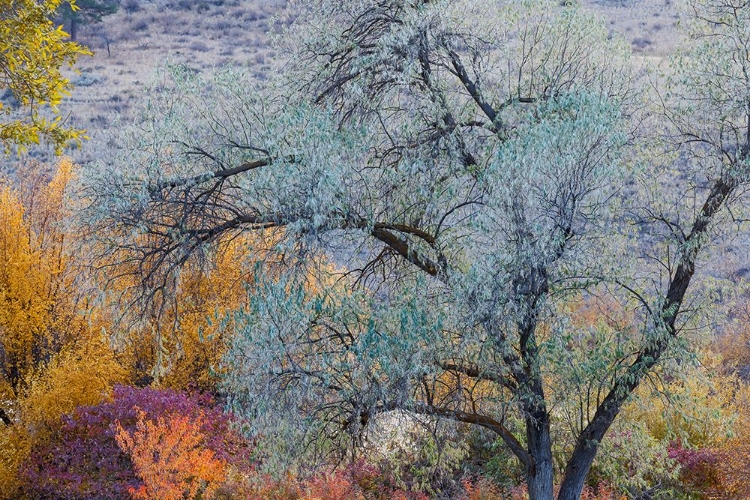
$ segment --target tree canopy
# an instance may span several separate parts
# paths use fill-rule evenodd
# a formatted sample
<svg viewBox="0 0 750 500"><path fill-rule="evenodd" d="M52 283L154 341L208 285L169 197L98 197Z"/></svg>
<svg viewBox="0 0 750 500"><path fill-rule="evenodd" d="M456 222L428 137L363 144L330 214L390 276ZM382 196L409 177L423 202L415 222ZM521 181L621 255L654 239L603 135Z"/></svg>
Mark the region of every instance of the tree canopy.
<svg viewBox="0 0 750 500"><path fill-rule="evenodd" d="M136 276L149 300L169 292L169 281L182 266L206 254L215 243L243 232L273 233L267 250L283 257L258 267L259 290L231 319L235 339L228 355L226 387L236 408L251 416L258 433L315 441L324 447L357 445L377 416L393 410L482 427L495 433L522 464L531 499L552 499L555 479L554 446L566 442L558 500L577 500L605 435L644 380L666 364L696 321L685 312L705 248L733 212L740 210L750 165L749 61L745 47L749 13L728 0L696 0L689 47L676 58L668 88L652 102L629 68L627 48L598 21L574 7L545 1L316 0L279 38L293 56L283 72L266 84L252 88L243 72L226 71L208 85L190 71L172 67L153 90L140 123L123 136L124 153L86 175L92 202L85 217L100 236L103 250ZM600 296L628 312L605 328L584 331L575 324L574 304ZM322 255L338 264L341 276L310 286L307 278ZM264 267L276 278L263 281Z"/></svg>

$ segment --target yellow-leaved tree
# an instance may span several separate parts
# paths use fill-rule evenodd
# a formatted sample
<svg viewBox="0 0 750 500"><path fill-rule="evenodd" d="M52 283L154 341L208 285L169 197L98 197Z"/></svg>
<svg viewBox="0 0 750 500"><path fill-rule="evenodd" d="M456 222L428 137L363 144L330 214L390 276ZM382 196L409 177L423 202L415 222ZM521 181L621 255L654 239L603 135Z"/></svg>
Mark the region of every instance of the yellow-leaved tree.
<svg viewBox="0 0 750 500"><path fill-rule="evenodd" d="M62 159L51 179L45 176L43 166L29 167L22 186L15 188L8 183L0 187L0 320L0 450L0 498L12 498L19 489L18 466L26 460L33 445L48 438L64 414L72 412L77 406L98 404L111 393L114 384L127 382L125 373L102 334L103 321L101 312L94 314L76 280L84 268L70 249L72 232L66 229L65 222L71 201L66 193L74 174L70 159Z"/></svg>
<svg viewBox="0 0 750 500"><path fill-rule="evenodd" d="M68 34L51 21L60 5L67 2L74 6L74 2L70 0L0 0L0 92L6 89L26 113L15 113L12 106L0 99L0 112L7 118L0 123L0 140L7 154L13 145L23 149L46 138L59 152L68 141L81 141L84 131L65 126L57 107L70 90L70 81L62 75L61 68L74 65L78 56L91 53L84 47L68 40ZM46 107L51 112L46 115L41 110Z"/></svg>
<svg viewBox="0 0 750 500"><path fill-rule="evenodd" d="M65 190L72 177L72 165L69 159L62 159L57 172L49 183L40 183L24 196L8 184L0 187L0 300L4 304L0 311L0 377L15 398L28 388L29 378L38 364L47 360L71 339L76 337L81 325L74 325L76 297L71 285L75 273L65 250L65 236L61 223L66 214L64 198ZM26 198L30 207L29 211L22 198Z"/></svg>
<svg viewBox="0 0 750 500"><path fill-rule="evenodd" d="M163 376L163 385L177 389L183 389L192 386L201 389L213 389L217 380L216 368L227 348L227 340L220 326L221 320L229 311L243 304L247 297L244 284L248 274L244 254L251 243L241 238L227 243L225 252L216 253L208 270L190 269L183 274L175 309L164 318L164 325L170 325L170 331L161 343L177 355L172 360L172 369Z"/></svg>
<svg viewBox="0 0 750 500"><path fill-rule="evenodd" d="M169 292L158 296L145 314L138 311L139 322L128 328L120 328L125 334L122 358L131 367L133 379L178 390L191 389L215 391L220 362L228 346L226 322L231 320L228 313L246 304L248 297L247 283L252 283L253 267L246 256L258 243L247 237L238 237L226 242L220 251L206 256L202 262L192 261L187 264ZM123 270L124 266L114 266L109 274L122 276L105 286L113 290L127 289L133 286L134 276ZM113 308L132 300L137 289L125 291L124 295L117 298Z"/></svg>

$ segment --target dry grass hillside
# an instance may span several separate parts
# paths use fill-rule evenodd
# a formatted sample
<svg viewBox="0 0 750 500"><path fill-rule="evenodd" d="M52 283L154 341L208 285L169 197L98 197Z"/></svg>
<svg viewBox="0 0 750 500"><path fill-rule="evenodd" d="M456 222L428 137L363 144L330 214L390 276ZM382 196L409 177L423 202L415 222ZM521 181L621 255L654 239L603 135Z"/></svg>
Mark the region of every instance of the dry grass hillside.
<svg viewBox="0 0 750 500"><path fill-rule="evenodd" d="M283 0L248 1L244 0L123 0L117 13L107 17L101 23L81 27L77 40L94 50L93 57L82 58L77 65L78 74L71 74L75 89L66 106L70 123L87 130L92 139L77 156L78 161L90 160L96 152L89 145L95 143L118 119L127 119L132 106L142 95L144 84L151 76L155 68L167 60L185 64L203 73L228 63L248 65L256 77L261 78L270 69L269 62L276 54L268 47L267 36L273 17L284 13L287 1Z"/></svg>
<svg viewBox="0 0 750 500"><path fill-rule="evenodd" d="M188 64L197 71L205 72L228 63L248 65L256 77L262 79L270 67L269 62L277 55L268 45L268 32L272 27L274 16L285 17L289 15L286 0L122 0L120 11L103 19L103 23L81 27L78 40L93 49L95 56L81 59L78 66L79 74L70 77L77 86L67 106L70 122L88 130L94 142L119 118L126 119L133 104L141 95L144 83L157 65L167 60ZM582 5L604 17L612 31L622 34L631 42L635 53L646 57L662 57L673 49L678 38L676 29L677 15L672 0L583 0ZM86 161L96 153L85 145L77 160Z"/></svg>
<svg viewBox="0 0 750 500"><path fill-rule="evenodd" d="M611 31L621 34L631 43L634 53L649 57L663 57L669 54L679 42L680 37L677 27L679 16L675 0L584 0L580 3L588 9L597 13L607 20Z"/></svg>

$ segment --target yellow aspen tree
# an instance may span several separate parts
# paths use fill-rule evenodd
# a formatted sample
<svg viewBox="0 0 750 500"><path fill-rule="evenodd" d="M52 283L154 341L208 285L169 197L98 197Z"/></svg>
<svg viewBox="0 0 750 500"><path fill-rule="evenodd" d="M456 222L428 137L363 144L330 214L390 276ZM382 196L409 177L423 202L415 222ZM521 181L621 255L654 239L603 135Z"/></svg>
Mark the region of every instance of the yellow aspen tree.
<svg viewBox="0 0 750 500"><path fill-rule="evenodd" d="M0 341L3 351L1 370L5 380L17 395L20 389L25 386L25 381L37 359L42 356L49 346L46 336L47 330L46 325L48 311L53 307L50 298L46 293L47 265L41 258L41 253L32 246L29 224L24 218L24 209L16 193L10 187L6 186L0 189L0 299L4 307L0 308Z"/></svg>
<svg viewBox="0 0 750 500"><path fill-rule="evenodd" d="M66 214L65 191L73 175L70 159L62 159L52 180L38 184L23 195L8 184L0 188L0 295L4 305L0 312L0 347L0 375L16 396L28 387L28 378L39 363L46 360L87 327L82 317L78 314L79 298L74 288L75 269L66 249L67 243L62 221Z"/></svg>
<svg viewBox="0 0 750 500"><path fill-rule="evenodd" d="M177 354L171 370L164 376L163 385L178 389L193 385L203 389L212 389L217 380L216 370L228 346L220 325L223 317L230 311L240 306L246 299L245 282L247 270L243 265L244 259L243 254L248 243L244 238L227 243L225 252L218 253L207 272L196 268L187 270L183 275L176 305L164 320L165 327L173 327L166 335L165 341L169 350Z"/></svg>

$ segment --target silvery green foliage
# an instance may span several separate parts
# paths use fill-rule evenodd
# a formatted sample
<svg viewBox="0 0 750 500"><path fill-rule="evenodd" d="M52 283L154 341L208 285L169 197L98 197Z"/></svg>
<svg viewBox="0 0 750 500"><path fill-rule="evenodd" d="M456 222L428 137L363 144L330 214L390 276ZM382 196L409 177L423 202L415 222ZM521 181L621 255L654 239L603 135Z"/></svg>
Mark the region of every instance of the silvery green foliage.
<svg viewBox="0 0 750 500"><path fill-rule="evenodd" d="M341 226L352 194L342 173L362 163L362 130L340 131L328 112L303 105L290 107L246 88L249 76L241 70L228 70L218 73L210 83L183 67L168 66L152 85L140 122L121 131L120 147L106 165L95 165L87 171L85 183L92 200L87 215L89 223L98 230L102 253L113 257L105 260L118 267L118 272L135 274L154 290L164 285L167 277L188 259L201 254L221 234L284 224L290 237L301 237ZM249 168L246 176L231 175L231 169L256 156L275 158L272 169ZM216 180L215 171L230 173ZM294 160L295 156L304 157L304 164Z"/></svg>
<svg viewBox="0 0 750 500"><path fill-rule="evenodd" d="M553 312L548 297L600 264L590 245L606 234L607 201L616 195L621 168L616 158L624 140L621 107L628 97L623 48L594 20L573 9L560 9L545 2L323 2L313 5L304 20L293 26L296 66L265 86L252 87L243 72L229 69L207 82L183 68L170 67L155 80L140 123L123 132L124 149L108 166L94 169L85 177L95 195L89 217L115 263L142 279L154 294L180 265L231 233L284 227L283 237L272 249L304 258L303 252L323 252L360 271L363 291L322 290L323 297L308 296L293 282L266 286L249 310L238 312L236 342L227 360L232 370L226 385L254 418L257 431L270 435L274 424L355 438L371 413L397 408L446 416L476 414L478 403L501 411L543 404L538 394L511 379L529 366L538 377L542 358L519 347L522 325L533 337L536 323ZM475 370L476 390L461 389L463 374L455 368ZM486 31L474 33L469 15L497 20L478 24ZM301 416L299 422L273 417L283 410ZM327 330L314 322L324 320L330 329L325 341L311 337ZM330 336L335 330L348 331L351 338Z"/></svg>
<svg viewBox="0 0 750 500"><path fill-rule="evenodd" d="M282 436L281 441L301 443L308 438L325 449L333 443L338 450L350 448L352 436L359 439L370 418L379 413L405 407L413 399L415 387L423 377L432 377L435 357L442 347L443 312L434 310L424 291L424 283L416 283L412 293L406 292L386 304L376 301L362 293L346 293L339 285L327 289L311 290L302 283L288 277L272 281L260 280L258 290L246 310L237 311L232 320L238 332L229 357L230 369L226 382L231 389L233 405L253 417L251 423L262 436ZM320 435L327 436L329 441L320 443Z"/></svg>
<svg viewBox="0 0 750 500"><path fill-rule="evenodd" d="M673 59L674 75L670 78L668 99L674 102L669 117L674 128L691 139L687 146L700 161L695 163L700 169L716 172L742 164L747 168L748 152L737 146L748 142L748 116L750 108L750 11L744 3L731 0L688 0L685 7L688 14L693 14L686 21L689 39Z"/></svg>
<svg viewBox="0 0 750 500"><path fill-rule="evenodd" d="M339 220L322 227L341 227L328 242L333 246L349 240L359 250L348 264L362 267L361 281L379 292L368 299L372 304L343 320L340 302L325 318L352 338L299 343L298 335L310 335L309 315L300 324L291 310L308 310L314 298L292 293L274 312L253 310L237 317L237 341L228 359L232 374L227 382L237 404L247 409L260 433L267 435L280 427L307 435L325 435L357 440L362 427L373 414L401 407L417 413L475 416L478 407L495 416L544 402L509 381L530 362L519 353L519 323L526 317L551 319L555 305L545 298L578 286L581 277L599 277L604 252L591 251L613 228L606 225L623 170L617 154L625 142L622 110L628 76L611 62L622 54L597 25L573 11L550 11L538 18L524 9L500 11L515 23L512 30L490 34L498 38L489 46L467 34L452 39L452 26L466 22L455 5L391 4L404 23L385 27L375 47L334 65L303 58L291 80L341 121L338 130L360 131L360 166L353 162L340 172L342 182L353 182L346 196L339 190L337 200L347 200ZM303 41L302 55L335 53L352 40L336 37L330 24L354 16L348 9L365 9L368 4L324 4L318 22L305 25L315 32ZM479 58L498 57L498 61L474 59L471 79L481 76L488 91L480 97L468 97L463 83L447 69L467 41L480 44L471 52ZM388 315L413 314L413 306L403 300L416 293L430 299L420 307L429 312L407 328L388 322L373 335L372 322ZM573 66L559 54L561 32L580 57ZM291 373L277 371L301 355L305 359L290 383ZM555 362L556 350L543 346L535 364ZM416 284L411 276L416 267L434 278ZM513 43L520 29L527 38L535 29L533 44ZM469 388L456 368L477 372ZM486 101L501 110L490 119L481 103ZM290 427L294 415L317 416ZM341 289L332 295L345 304L350 300ZM611 52L593 52L594 41ZM601 369L611 377L612 364L603 363ZM396 237L396 244L378 232L384 230ZM377 7L372 23L384 22ZM372 237L386 245L367 246ZM288 284L273 289L287 294ZM498 71L480 72L486 65ZM332 372L347 378L333 380ZM277 296L265 289L261 296Z"/></svg>
<svg viewBox="0 0 750 500"><path fill-rule="evenodd" d="M639 181L620 159L630 137L625 131L638 94L633 93L626 48L595 19L551 1L318 0L300 4L301 17L278 37L291 58L265 85L252 85L243 71L227 70L206 81L181 68L170 68L153 86L141 121L124 133L122 155L84 175L93 197L88 218L114 263L145 285L147 299L161 291L185 261L243 231L273 235L267 249L289 265L259 281L249 308L237 312L227 325L233 329L234 343L225 361L230 371L225 386L256 432L278 443L319 443L323 451L349 446L376 413L396 409L483 426L496 433L525 466L531 498L552 498L552 440L564 420L570 393L594 389L567 442L573 450L561 488L560 499L577 498L601 440L627 398L667 351L677 333L678 314L710 223L743 179L735 168L718 168L707 189L708 200L687 216L688 225L665 280L649 290L629 273L638 248L622 237L631 211L622 205L625 183ZM567 307L575 292L606 293L639 306L632 327L582 340L569 321ZM338 282L309 280L327 261L348 272ZM685 89L709 83L685 75ZM699 113L731 114L709 106ZM692 114L677 110L675 123ZM718 107L722 96L705 96ZM705 171L709 183L717 169Z"/></svg>
<svg viewBox="0 0 750 500"><path fill-rule="evenodd" d="M154 83L140 124L122 132L127 147L105 167L86 172L94 199L89 217L105 241L104 252L116 251L114 261L126 262L154 288L188 257L199 253L221 233L279 225L287 227L289 236L311 243L327 229L389 232L404 241L394 252L436 275L442 258L462 266L474 259L453 243L473 228L475 209L499 179L483 172L493 168L497 173L513 151L498 151L513 130L520 130L549 97L562 100L549 106L575 106L564 94L579 95L592 106L591 119L602 116L595 106L617 106L604 101L615 89L612 82L628 81L617 63L621 47L606 40L606 33L597 23L573 10L546 9L547 5L452 2L396 2L370 5L366 2L334 2L311 6L313 19L295 26L299 43L295 58L307 72L289 71L267 88L253 87L243 72L225 71L209 85L185 69L173 68ZM375 6L374 13L373 48L347 58L337 74L321 55L353 42L329 26ZM491 89L478 100L500 110L491 122L457 77L449 72L448 60L459 58L457 51L469 54L466 79L475 79L475 90ZM468 32L466 9L478 16L499 16L487 39ZM570 192L566 201L539 184L536 194L565 212L578 202ZM230 176L232 169L256 158L272 158L273 168L249 169ZM563 164L533 171L541 179L571 165ZM605 136L602 144L592 144L606 153L612 142ZM531 40L513 44L519 29ZM608 52L592 52L595 45L613 48ZM574 54L569 60L561 55L562 47ZM403 231L414 220L419 231ZM345 85L330 86L342 77ZM392 13L398 20L386 23Z"/></svg>
<svg viewBox="0 0 750 500"><path fill-rule="evenodd" d="M672 156L665 165L664 159L654 157L643 173L654 179L651 192L644 197L642 204L650 207L648 212L641 212L642 222L654 223L650 231L657 233L671 246L691 250L684 245L689 228L717 179L724 179L731 184L746 182L750 169L749 147L750 59L748 55L748 35L750 31L750 13L744 3L731 0L686 0L682 5L686 38L672 58L661 98L663 120L653 134L664 138ZM734 195L730 200L733 210L715 218L708 236L716 236L721 221L732 215L740 219L746 218L746 209ZM682 185L683 189L669 191L662 189L665 183ZM724 224L724 228L731 228L732 224Z"/></svg>

